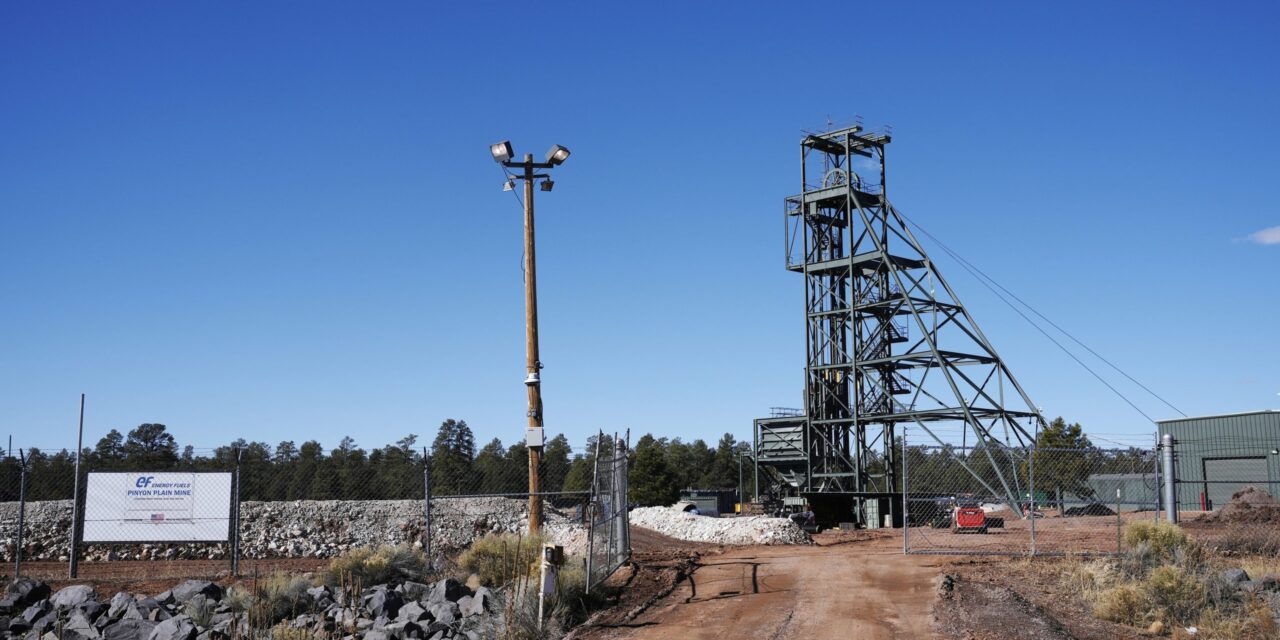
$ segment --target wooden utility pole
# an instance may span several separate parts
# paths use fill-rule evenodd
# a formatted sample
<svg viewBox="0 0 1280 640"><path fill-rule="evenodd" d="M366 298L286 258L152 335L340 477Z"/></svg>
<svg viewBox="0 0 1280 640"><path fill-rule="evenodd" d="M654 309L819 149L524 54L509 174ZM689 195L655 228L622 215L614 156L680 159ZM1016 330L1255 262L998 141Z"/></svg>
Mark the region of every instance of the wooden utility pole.
<svg viewBox="0 0 1280 640"><path fill-rule="evenodd" d="M524 196L524 277L525 286L527 373L526 382L528 401L528 426L531 436L527 436L529 463L528 470L529 500L528 505L530 534L539 532L541 522L540 467L543 422L540 386L540 372L538 328L535 244L533 157L530 153L525 159Z"/></svg>
<svg viewBox="0 0 1280 640"><path fill-rule="evenodd" d="M524 271L526 316L526 346L527 362L525 383L528 398L526 442L529 458L528 478L529 492L529 534L539 532L542 518L541 500L540 465L544 441L544 423L541 390L538 331L534 212L534 182L540 180L541 191L551 191L555 185L548 173L538 173L539 169L549 171L563 163L570 155L569 149L554 144L547 154L545 162L535 162L531 154L525 154L523 161L516 161L510 141L502 141L489 147L494 160L506 168L521 170L515 175L508 174L503 191L512 191L515 179L523 180L524 194Z"/></svg>

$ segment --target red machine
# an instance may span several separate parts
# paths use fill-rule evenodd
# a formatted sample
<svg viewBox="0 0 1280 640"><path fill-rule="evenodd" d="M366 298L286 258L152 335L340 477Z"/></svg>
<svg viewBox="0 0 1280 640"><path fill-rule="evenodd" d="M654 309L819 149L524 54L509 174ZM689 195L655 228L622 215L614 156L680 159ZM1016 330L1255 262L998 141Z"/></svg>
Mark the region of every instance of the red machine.
<svg viewBox="0 0 1280 640"><path fill-rule="evenodd" d="M988 532L988 525L985 511L981 507L971 506L957 506L954 511L953 525L952 532L957 533L977 533L984 534Z"/></svg>

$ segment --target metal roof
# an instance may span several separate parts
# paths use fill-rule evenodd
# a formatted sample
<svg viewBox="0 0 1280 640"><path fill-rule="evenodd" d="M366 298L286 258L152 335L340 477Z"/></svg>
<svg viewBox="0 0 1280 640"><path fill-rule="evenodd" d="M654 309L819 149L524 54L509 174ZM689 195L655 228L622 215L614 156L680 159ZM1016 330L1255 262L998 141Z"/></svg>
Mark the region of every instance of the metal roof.
<svg viewBox="0 0 1280 640"><path fill-rule="evenodd" d="M1274 409L1268 409L1224 414L1220 414L1175 418L1154 421L1158 424L1165 423L1212 419L1218 418L1280 413L1280 410Z"/></svg>

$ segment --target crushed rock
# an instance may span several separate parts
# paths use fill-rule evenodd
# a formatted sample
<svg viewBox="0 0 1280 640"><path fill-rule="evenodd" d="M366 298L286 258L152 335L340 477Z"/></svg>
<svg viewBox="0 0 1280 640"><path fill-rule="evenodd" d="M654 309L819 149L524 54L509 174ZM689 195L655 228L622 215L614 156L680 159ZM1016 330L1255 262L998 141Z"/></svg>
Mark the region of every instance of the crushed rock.
<svg viewBox="0 0 1280 640"><path fill-rule="evenodd" d="M731 545L778 545L811 543L811 537L789 519L760 516L726 517L722 518L694 515L666 507L642 507L630 511L630 521L632 525L643 527L673 538L689 541Z"/></svg>
<svg viewBox="0 0 1280 640"><path fill-rule="evenodd" d="M241 546L243 558L329 558L343 555L352 548L402 544L421 545L425 522L422 500L337 500L315 501L245 502L241 504ZM465 498L433 498L431 532L432 554L447 554L460 550L488 533L519 532L527 530L527 500L523 498L469 497ZM27 502L23 558L29 561L66 560L70 549L71 501ZM87 545L82 548L82 561L202 559L226 559L227 544L180 544ZM544 532L552 543L562 545L569 555L584 555L587 549L587 533L578 508L562 509L544 503ZM15 555L18 503L4 503L0 505L0 562L11 562Z"/></svg>

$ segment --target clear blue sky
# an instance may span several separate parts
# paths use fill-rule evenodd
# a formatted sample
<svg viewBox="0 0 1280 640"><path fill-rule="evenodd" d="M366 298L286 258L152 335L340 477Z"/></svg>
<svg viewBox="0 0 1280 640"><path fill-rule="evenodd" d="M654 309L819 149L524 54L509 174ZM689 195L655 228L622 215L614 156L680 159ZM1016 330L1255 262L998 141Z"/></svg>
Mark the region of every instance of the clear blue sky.
<svg viewBox="0 0 1280 640"><path fill-rule="evenodd" d="M1274 3L915 4L912 8L849 8L853 3L460 3L10 3L0 6L0 430L14 434L15 446L74 447L78 393L88 393L87 445L111 429L163 421L184 444L320 439L329 448L348 433L368 448L415 432L428 441L443 418L466 419L481 440L520 438L525 418L519 212L486 148L501 138L539 156L554 142L573 149L552 193L539 195L539 273L547 427L580 443L597 427L712 440L727 431L748 439L751 421L773 405L801 405L803 350L801 281L782 269L782 198L798 190L798 130L862 116L868 125L891 124L890 193L897 207L1011 289L1192 415L1279 407L1280 230L1280 144L1280 47ZM934 256L1037 403L1098 433L1136 436L1154 429L942 255ZM1123 389L1158 419L1174 413L1126 384Z"/></svg>

